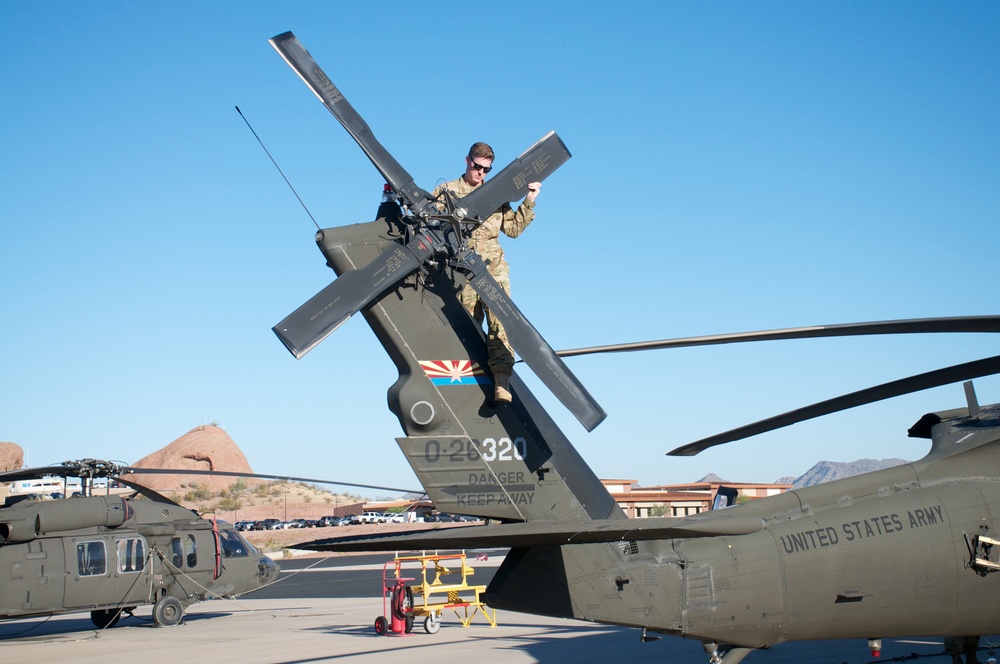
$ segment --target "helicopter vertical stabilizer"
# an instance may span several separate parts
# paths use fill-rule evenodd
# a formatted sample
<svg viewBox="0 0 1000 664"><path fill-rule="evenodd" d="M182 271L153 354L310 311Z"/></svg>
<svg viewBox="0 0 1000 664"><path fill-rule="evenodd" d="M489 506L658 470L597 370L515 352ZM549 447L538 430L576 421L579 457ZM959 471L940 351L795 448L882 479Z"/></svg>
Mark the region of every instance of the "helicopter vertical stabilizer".
<svg viewBox="0 0 1000 664"><path fill-rule="evenodd" d="M465 279L458 270L432 269L413 273L362 313L399 370L399 377L389 390L388 403L406 435L396 440L431 499L441 511L511 521L583 519L602 519L624 516L611 496L516 374L512 381L515 398L510 405L492 406L492 377L486 369L487 351L483 333L463 308L457 295ZM349 273L395 247L400 236L399 209L394 203L383 203L376 222L323 230L316 239L337 274Z"/></svg>

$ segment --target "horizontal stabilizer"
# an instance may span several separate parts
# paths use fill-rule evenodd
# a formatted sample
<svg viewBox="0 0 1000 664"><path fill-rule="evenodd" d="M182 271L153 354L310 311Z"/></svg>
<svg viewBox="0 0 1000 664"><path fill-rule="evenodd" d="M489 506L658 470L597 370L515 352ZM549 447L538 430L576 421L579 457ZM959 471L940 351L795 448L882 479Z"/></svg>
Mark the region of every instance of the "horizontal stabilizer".
<svg viewBox="0 0 1000 664"><path fill-rule="evenodd" d="M715 513L710 516L666 518L584 520L573 522L536 522L426 530L411 532L334 538L309 542L298 547L309 550L339 552L419 550L426 549L465 549L499 547L522 547L603 543L749 534L763 529L764 522L758 517L728 517Z"/></svg>

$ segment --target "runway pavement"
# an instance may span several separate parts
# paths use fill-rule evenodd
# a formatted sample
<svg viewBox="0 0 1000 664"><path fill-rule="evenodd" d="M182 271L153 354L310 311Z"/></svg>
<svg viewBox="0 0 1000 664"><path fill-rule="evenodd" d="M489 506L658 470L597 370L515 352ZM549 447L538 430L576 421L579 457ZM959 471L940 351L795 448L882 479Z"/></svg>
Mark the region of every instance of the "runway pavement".
<svg viewBox="0 0 1000 664"><path fill-rule="evenodd" d="M626 661L630 664L690 662L699 664L708 662L699 642L670 637L642 644L639 630L498 611L496 628L477 616L467 629L446 612L440 632L430 635L418 624L409 636L378 636L371 625L382 610L382 599L375 593L361 597L317 598L295 597L209 601L190 607L181 626L157 629L152 622L149 607L142 607L115 627L98 633L86 613L0 623L0 656L9 662L68 662L79 663L197 661L281 664L400 661L409 664L457 664L461 662L514 664L558 661L585 662ZM915 660L929 664L950 664L939 639L900 640L884 639L882 658L874 661L863 640L790 643L750 654L744 661L753 664L847 664ZM337 588L336 575L352 577L382 569L380 564L351 565L342 563L335 569L319 569L315 563L295 561L297 568L313 566L308 572L291 575L298 583L328 583ZM299 587L290 584L288 593ZM986 652L979 659L986 663Z"/></svg>
<svg viewBox="0 0 1000 664"><path fill-rule="evenodd" d="M86 614L54 617L47 621L27 620L4 623L0 639L0 657L13 663L26 661L87 663L186 661L292 664L347 661L356 663L397 661L415 664L462 662L515 664L556 661L589 662L627 661L631 664L678 662L708 662L698 642L674 638L641 644L638 631L573 621L497 612L497 628L477 619L467 629L447 616L438 634L427 634L419 627L407 636L376 636L371 624L381 610L381 602L369 597L302 601L297 599L212 601L192 607L182 625L157 629L143 609L116 627L97 633ZM759 664L855 664L873 661L864 641L785 643L770 650L754 652L744 661ZM886 639L881 661L923 660L931 664L949 664L939 640L926 639L924 644ZM34 629L19 635L15 632L34 625Z"/></svg>

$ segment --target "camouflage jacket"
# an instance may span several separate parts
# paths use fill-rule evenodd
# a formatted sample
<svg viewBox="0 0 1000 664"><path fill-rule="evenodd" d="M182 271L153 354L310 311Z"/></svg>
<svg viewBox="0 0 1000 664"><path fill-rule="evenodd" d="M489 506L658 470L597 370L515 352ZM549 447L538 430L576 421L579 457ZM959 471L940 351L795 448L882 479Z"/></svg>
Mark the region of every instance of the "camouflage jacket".
<svg viewBox="0 0 1000 664"><path fill-rule="evenodd" d="M512 238L518 237L535 217L533 210L535 203L524 199L515 211L507 202L474 230L468 243L488 264L489 271L495 275L506 269L507 265L498 238L501 232ZM433 190L432 195L436 197L440 192L446 189L460 198L469 194L475 189L461 177L455 180L440 185Z"/></svg>

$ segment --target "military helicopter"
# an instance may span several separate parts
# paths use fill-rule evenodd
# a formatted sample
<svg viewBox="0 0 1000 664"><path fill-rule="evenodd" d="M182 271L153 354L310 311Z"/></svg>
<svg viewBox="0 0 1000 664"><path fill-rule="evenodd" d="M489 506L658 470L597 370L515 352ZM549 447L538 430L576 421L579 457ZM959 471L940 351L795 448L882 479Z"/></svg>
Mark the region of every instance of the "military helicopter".
<svg viewBox="0 0 1000 664"><path fill-rule="evenodd" d="M83 496L60 500L17 500L0 508L0 568L5 571L0 593L0 620L90 610L93 623L100 629L115 626L123 615L130 615L138 605L152 604L152 618L158 627L180 624L187 606L212 597L234 597L275 581L279 569L272 559L256 551L230 524L204 518L161 495L122 477L129 468L105 461L86 459L56 465L0 473L1 482L16 482L44 477L83 478ZM95 478L112 478L137 490L131 497L119 494L95 495L89 490Z"/></svg>
<svg viewBox="0 0 1000 664"><path fill-rule="evenodd" d="M236 477L335 485L419 494L409 489L267 474L195 469L140 468L97 459L84 459L48 466L0 472L0 482L30 482L45 478L80 478L81 496L57 500L32 500L32 494L10 495L0 509L0 569L6 570L0 586L0 620L91 610L91 621L100 629L112 627L139 605L152 604L152 618L158 627L179 625L188 606L207 599L239 596L273 583L281 570L271 558L255 550L230 523L205 518L136 481L136 475L180 475ZM134 491L131 495L116 494L95 495L95 479L106 478Z"/></svg>
<svg viewBox="0 0 1000 664"><path fill-rule="evenodd" d="M338 278L273 329L293 355L301 357L351 316L360 311L400 373L388 392L388 404L405 433L396 442L438 510L481 516L498 524L380 536L332 538L305 545L322 551L388 551L505 546L512 547L486 590L486 602L494 608L641 628L644 641L648 632L699 639L711 663L736 664L751 652L791 640L866 639L874 654L882 637L988 634L1000 629L1000 540L992 534L1000 515L1000 405L980 406L969 383L966 406L922 416L909 433L932 441L929 453L920 461L686 517L629 519L517 374L511 380L513 403L492 406L484 335L455 295L468 282L499 316L517 353L589 431L602 421L603 410L493 280L466 245L467 232L503 203L523 196L525 183L548 176L570 153L552 133L465 199L432 200L375 138L370 129L291 32L269 41L357 142L393 190L396 199L383 202L373 222L320 230L315 241ZM1000 372L999 356L876 386L681 447L670 454L690 455L717 444L896 395ZM655 347L866 334L1000 331L1000 316L982 316L833 325L650 342Z"/></svg>

